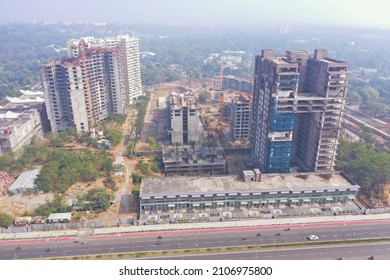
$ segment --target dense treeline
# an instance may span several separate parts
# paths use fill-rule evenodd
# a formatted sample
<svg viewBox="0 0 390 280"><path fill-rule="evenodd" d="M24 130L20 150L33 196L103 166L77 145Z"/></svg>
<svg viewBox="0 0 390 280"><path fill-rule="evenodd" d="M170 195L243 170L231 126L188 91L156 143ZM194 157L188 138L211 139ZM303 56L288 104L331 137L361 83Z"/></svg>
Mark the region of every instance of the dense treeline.
<svg viewBox="0 0 390 280"><path fill-rule="evenodd" d="M87 182L95 180L102 175L110 178L113 171L113 162L109 153L102 151L94 153L88 151L80 152L67 151L43 146L31 146L25 148L21 156L14 158L10 154L0 158L0 169L9 168L16 173L33 168L36 166L43 166L36 182L38 189L44 192L48 192L63 193L67 191L69 187L77 182Z"/></svg>
<svg viewBox="0 0 390 280"><path fill-rule="evenodd" d="M383 88L381 93L373 87L365 85L367 86L361 86L354 88L349 92L348 97L349 101L354 104L359 105L360 109L374 116L382 116L386 115L390 116L390 92L388 88Z"/></svg>
<svg viewBox="0 0 390 280"><path fill-rule="evenodd" d="M340 147L338 153L337 168L344 171L348 174L362 187L361 192L366 198L373 199L381 199L385 198L384 187L386 184L390 184L390 153L387 151L376 151L373 147L362 142L352 142L345 140L340 140Z"/></svg>
<svg viewBox="0 0 390 280"><path fill-rule="evenodd" d="M112 171L112 160L110 157L92 153L90 152L79 153L77 154L72 152L60 150L51 150L47 158L47 164L42 169L37 180L37 186L39 190L46 192L58 192L62 193L66 192L69 187L77 182L86 182L96 180L101 172L105 173L108 177Z"/></svg>
<svg viewBox="0 0 390 280"><path fill-rule="evenodd" d="M66 55L66 41L70 39L85 36L101 37L116 34L127 34L134 35L140 38L140 51L154 54L142 54L142 79L145 86L160 82L173 81L183 77L192 79L196 79L220 74L218 58L212 61L206 59L213 53L223 54L225 50L246 51L239 69L225 69L226 73L237 70L239 75L252 75L253 69L254 55L259 54L263 48L273 48L277 53L282 53L287 49L305 49L311 51L315 48L328 48L331 56L347 61L350 69L361 67L378 68L378 76L388 77L390 73L390 55L387 47L390 43L390 32L383 30L378 30L300 26L294 26L288 34L279 35L279 26L216 27L194 26L108 24L104 26L96 26L92 24L74 24L70 25L60 24L47 25L39 24L0 24L0 96L18 94L17 89L29 85L33 85L39 82L39 64ZM389 80L382 80L377 82L384 84L381 89L374 87L380 92L388 87Z"/></svg>

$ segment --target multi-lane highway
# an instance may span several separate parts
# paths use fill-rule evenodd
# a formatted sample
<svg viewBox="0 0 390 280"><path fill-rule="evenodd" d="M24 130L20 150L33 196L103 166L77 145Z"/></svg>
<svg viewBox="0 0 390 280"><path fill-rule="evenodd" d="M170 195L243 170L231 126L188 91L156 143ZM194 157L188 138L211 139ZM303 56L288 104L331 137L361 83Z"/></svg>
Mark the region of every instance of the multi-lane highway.
<svg viewBox="0 0 390 280"><path fill-rule="evenodd" d="M164 251L179 249L187 249L217 247L298 242L317 242L306 239L308 235L317 235L320 240L336 240L364 238L390 237L390 221L373 221L369 223L356 224L356 222L350 223L342 223L335 225L298 225L290 226L290 231L285 231L286 227L255 227L201 230L132 233L108 236L96 236L82 239L76 244L73 238L60 238L56 241L52 240L13 240L0 242L0 259L23 259L71 256L128 252L138 252L159 250ZM310 255L290 254L287 249L285 259L297 259L301 258L316 259L335 257L328 255ZM257 256L261 259L267 259L273 256L257 252ZM334 254L343 256L342 252L346 247L338 246L339 250ZM370 249L362 255L356 254L358 258L369 255ZM158 240L157 235L162 235L162 239ZM278 259L282 255L275 255L274 258ZM15 250L19 245L22 250ZM377 244L369 246L380 246ZM322 252L323 249L316 249ZM262 236L257 236L258 232ZM87 242L82 245L82 241Z"/></svg>
<svg viewBox="0 0 390 280"><path fill-rule="evenodd" d="M346 245L324 246L301 248L289 248L285 249L281 248L267 250L240 252L216 253L193 255L180 255L166 257L161 256L149 259L156 259L173 260L177 259L184 260L259 260L257 259L266 260L336 260L340 259L345 260L367 260L373 255L374 259L383 260L390 260L390 243L373 243L371 244L358 244Z"/></svg>

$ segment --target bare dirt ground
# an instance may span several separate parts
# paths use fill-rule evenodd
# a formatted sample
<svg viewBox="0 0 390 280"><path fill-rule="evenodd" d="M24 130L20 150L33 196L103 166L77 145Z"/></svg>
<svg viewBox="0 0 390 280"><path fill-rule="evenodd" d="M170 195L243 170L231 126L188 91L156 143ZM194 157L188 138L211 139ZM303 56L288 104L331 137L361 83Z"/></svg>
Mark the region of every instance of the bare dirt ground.
<svg viewBox="0 0 390 280"><path fill-rule="evenodd" d="M172 83L164 83L156 85L152 88L151 95L151 100L148 106L144 122L144 125L137 148L139 150L145 149L148 145L146 144L146 140L149 136L157 140L159 144L166 145L170 144L169 134L167 132L169 128L169 124L167 116L167 108L158 103L158 97L168 97L169 93L174 91L179 92L183 90L189 91L196 95L204 91L208 91L210 88L204 88L201 83L191 82L185 80ZM221 121L219 97L220 92L215 90L210 90L211 98L204 104L198 104L202 118L207 121L207 128L205 128L204 139L207 142L220 142L219 135L216 130ZM229 123L226 119L219 128L224 135L225 138L229 136ZM226 103L231 101L231 100L236 94L235 92L227 92L225 98Z"/></svg>
<svg viewBox="0 0 390 280"><path fill-rule="evenodd" d="M161 144L169 144L169 136L167 133L169 126L168 120L166 118L166 108L165 104L159 104L157 100L161 97L167 97L170 92L176 91L179 85L184 86L178 83L162 83L154 86L151 92L150 101L147 108L144 121L144 125L140 135L140 140L137 146L138 149L142 149L145 145L147 137L151 137L157 141Z"/></svg>
<svg viewBox="0 0 390 280"><path fill-rule="evenodd" d="M27 195L23 194L17 194L12 196L5 195L7 196L0 196L0 212L4 212L9 214L15 217L19 216L26 211L32 211L41 205L46 203L46 202L51 200L54 196L51 194L31 194Z"/></svg>

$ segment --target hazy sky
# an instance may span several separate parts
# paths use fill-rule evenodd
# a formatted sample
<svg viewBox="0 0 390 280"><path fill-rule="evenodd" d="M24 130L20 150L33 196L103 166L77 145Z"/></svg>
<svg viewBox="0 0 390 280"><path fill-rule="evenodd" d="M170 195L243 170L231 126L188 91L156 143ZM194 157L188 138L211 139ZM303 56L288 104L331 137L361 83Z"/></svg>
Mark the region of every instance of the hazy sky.
<svg viewBox="0 0 390 280"><path fill-rule="evenodd" d="M0 23L43 21L60 21L117 22L142 23L186 23L209 24L246 24L269 23L275 24L286 23L290 24L299 23L323 24L390 28L390 1L386 0L60 0L3 0L0 11Z"/></svg>

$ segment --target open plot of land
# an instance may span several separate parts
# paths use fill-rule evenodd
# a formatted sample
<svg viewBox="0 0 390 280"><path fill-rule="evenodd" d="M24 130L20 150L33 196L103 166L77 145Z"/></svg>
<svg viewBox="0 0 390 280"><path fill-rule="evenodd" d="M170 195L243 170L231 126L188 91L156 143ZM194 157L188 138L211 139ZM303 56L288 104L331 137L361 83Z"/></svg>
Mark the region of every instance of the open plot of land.
<svg viewBox="0 0 390 280"><path fill-rule="evenodd" d="M23 213L27 211L28 212L32 211L40 206L53 199L54 195L50 194L17 194L10 196L0 196L0 212L7 213L14 217L20 216Z"/></svg>

